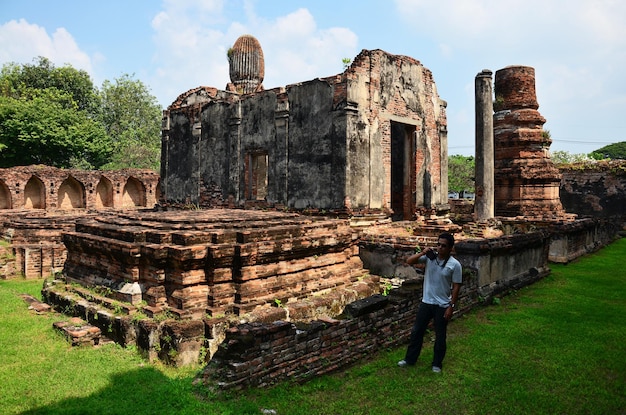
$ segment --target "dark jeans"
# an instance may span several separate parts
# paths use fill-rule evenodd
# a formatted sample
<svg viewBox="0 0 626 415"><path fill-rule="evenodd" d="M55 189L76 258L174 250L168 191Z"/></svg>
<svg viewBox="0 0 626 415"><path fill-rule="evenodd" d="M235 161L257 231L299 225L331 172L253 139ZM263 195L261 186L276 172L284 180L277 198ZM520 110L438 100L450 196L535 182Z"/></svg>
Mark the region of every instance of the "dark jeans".
<svg viewBox="0 0 626 415"><path fill-rule="evenodd" d="M424 336L430 320L434 320L435 333L436 333L432 365L442 368L442 363L446 353L446 346L447 320L443 317L446 309L435 305L427 304L422 302L418 309L414 325L412 330L408 347L404 360L411 365L415 364L421 352Z"/></svg>

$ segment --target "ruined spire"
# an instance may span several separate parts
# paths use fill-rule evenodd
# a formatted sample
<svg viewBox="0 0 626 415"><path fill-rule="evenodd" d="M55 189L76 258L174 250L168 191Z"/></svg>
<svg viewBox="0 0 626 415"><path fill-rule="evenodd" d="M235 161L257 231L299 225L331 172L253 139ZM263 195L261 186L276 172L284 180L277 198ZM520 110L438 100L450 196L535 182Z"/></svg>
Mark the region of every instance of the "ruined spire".
<svg viewBox="0 0 626 415"><path fill-rule="evenodd" d="M263 90L264 68L264 58L262 49L258 40L254 37L250 35L243 35L237 39L233 46L228 50L229 70L230 78L232 84L226 89L233 90L240 94L244 94L251 93Z"/></svg>

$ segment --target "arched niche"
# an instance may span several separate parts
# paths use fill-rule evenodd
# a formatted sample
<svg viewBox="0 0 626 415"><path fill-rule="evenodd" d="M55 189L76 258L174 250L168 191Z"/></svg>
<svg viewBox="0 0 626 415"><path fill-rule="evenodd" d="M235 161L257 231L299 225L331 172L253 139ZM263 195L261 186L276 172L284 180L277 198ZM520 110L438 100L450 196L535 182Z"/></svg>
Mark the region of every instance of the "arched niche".
<svg viewBox="0 0 626 415"><path fill-rule="evenodd" d="M9 188L8 187L3 180L0 180L0 209L12 209L12 200Z"/></svg>
<svg viewBox="0 0 626 415"><path fill-rule="evenodd" d="M142 182L133 177L129 177L124 187L122 199L122 208L137 207L146 207L146 202L145 187Z"/></svg>
<svg viewBox="0 0 626 415"><path fill-rule="evenodd" d="M113 186L110 180L103 176L102 175L96 187L95 209L100 209L109 207L113 207Z"/></svg>
<svg viewBox="0 0 626 415"><path fill-rule="evenodd" d="M24 189L24 207L28 209L46 209L45 188L43 182L35 176L31 176L26 185Z"/></svg>
<svg viewBox="0 0 626 415"><path fill-rule="evenodd" d="M58 200L57 207L58 209L67 210L85 208L85 186L73 177L70 176L62 182L58 191Z"/></svg>

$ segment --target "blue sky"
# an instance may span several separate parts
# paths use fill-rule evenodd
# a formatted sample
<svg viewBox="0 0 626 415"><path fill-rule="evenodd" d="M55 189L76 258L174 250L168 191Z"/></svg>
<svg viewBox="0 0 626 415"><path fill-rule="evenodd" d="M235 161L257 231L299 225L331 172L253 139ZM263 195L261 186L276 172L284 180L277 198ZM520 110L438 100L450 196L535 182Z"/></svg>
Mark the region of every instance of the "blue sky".
<svg viewBox="0 0 626 415"><path fill-rule="evenodd" d="M440 97L448 102L449 154L474 155L474 77L483 69L497 70L510 65L533 66L536 71L539 109L553 138L552 151L587 153L608 144L626 140L626 1L618 0L315 0L112 0L102 1L68 0L0 0L0 65L10 62L31 63L38 56L46 56L59 67L66 63L89 72L95 85L129 74L145 83L165 108L180 94L201 85L224 89L229 80L226 51L241 34L251 34L259 40L264 51L266 68L264 87L270 88L340 73L343 69L342 58L353 58L363 49L378 49L415 58L432 71Z"/></svg>

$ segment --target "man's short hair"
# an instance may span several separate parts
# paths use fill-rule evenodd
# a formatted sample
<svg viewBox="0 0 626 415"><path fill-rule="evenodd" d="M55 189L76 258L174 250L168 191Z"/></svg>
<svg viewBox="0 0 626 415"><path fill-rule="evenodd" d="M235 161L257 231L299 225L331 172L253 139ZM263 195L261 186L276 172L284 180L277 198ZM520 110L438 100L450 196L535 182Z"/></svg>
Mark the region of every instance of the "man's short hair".
<svg viewBox="0 0 626 415"><path fill-rule="evenodd" d="M439 235L439 239L445 239L448 243L450 248L452 248L453 247L455 242L454 237L453 235L447 232L445 232Z"/></svg>

